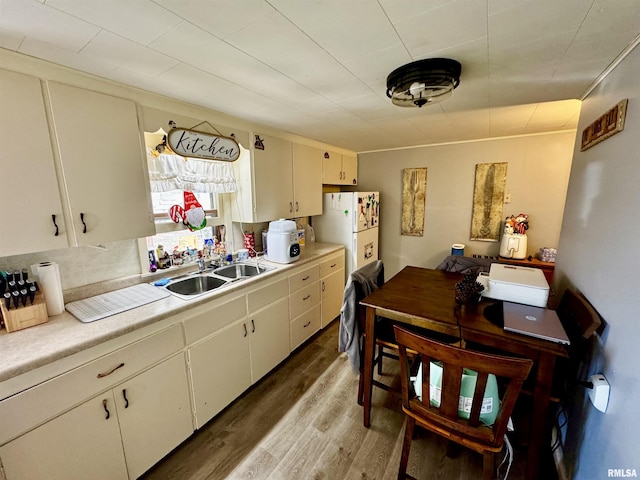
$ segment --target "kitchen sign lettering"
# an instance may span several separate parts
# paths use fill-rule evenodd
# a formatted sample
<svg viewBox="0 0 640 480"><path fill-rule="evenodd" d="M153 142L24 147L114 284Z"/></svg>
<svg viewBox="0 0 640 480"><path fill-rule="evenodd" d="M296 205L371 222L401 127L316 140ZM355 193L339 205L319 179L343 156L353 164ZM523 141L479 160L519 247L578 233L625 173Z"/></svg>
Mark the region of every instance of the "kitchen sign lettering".
<svg viewBox="0 0 640 480"><path fill-rule="evenodd" d="M167 141L169 146L176 154L188 157L233 162L239 157L240 151L239 146L235 139L218 135L186 129L178 128L172 128L167 135Z"/></svg>

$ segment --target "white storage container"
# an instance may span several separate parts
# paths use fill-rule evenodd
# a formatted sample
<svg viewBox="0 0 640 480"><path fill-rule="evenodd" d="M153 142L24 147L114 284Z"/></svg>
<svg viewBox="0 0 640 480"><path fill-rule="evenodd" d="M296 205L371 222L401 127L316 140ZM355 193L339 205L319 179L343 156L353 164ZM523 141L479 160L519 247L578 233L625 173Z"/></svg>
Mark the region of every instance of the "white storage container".
<svg viewBox="0 0 640 480"><path fill-rule="evenodd" d="M541 307L547 307L549 292L549 286L542 270L537 268L515 266L503 264L493 263L490 268L489 275L481 273L478 277L478 281L483 284L485 288L482 293L483 297Z"/></svg>

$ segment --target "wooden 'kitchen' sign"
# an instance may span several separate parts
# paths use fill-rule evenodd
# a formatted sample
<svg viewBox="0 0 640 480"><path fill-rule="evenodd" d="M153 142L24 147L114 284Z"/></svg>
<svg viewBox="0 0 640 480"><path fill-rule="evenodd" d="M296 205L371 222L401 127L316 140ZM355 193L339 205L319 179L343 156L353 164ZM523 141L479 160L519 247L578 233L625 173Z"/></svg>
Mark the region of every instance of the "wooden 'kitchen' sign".
<svg viewBox="0 0 640 480"><path fill-rule="evenodd" d="M169 146L176 154L184 156L212 160L217 160L231 162L235 161L239 157L240 151L239 146L235 139L228 137L188 129L178 128L172 128L167 135L167 141Z"/></svg>

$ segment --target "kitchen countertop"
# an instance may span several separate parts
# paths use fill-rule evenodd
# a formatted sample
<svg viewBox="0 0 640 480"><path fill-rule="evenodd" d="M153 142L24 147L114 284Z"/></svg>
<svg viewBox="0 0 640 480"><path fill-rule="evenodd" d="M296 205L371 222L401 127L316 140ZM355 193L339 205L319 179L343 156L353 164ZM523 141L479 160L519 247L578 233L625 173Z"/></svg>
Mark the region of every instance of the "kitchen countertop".
<svg viewBox="0 0 640 480"><path fill-rule="evenodd" d="M0 383L48 364L152 324L159 321L257 283L276 274L312 261L319 257L339 251L345 247L341 245L322 243L310 243L301 248L301 259L290 264L278 264L261 259L261 264L277 267L273 270L226 287L221 291L213 291L189 300L184 300L173 295L151 303L90 323L82 323L66 311L59 315L50 318L46 323L10 333L0 330ZM149 281L141 274L139 283Z"/></svg>

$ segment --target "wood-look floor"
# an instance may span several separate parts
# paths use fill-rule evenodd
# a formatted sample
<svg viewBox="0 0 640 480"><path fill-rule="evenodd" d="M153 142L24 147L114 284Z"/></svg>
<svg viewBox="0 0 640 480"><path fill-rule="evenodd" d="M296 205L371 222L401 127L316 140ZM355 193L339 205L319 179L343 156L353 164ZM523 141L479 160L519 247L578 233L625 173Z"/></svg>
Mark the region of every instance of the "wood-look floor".
<svg viewBox="0 0 640 480"><path fill-rule="evenodd" d="M337 352L338 323L335 321L292 355L281 365L202 428L143 476L144 480L291 479L337 480L344 479L396 479L401 451L404 419L397 396L374 387L371 429L363 428L362 409L356 402L358 378L351 370L345 355ZM446 457L447 443L435 435L419 430L412 446L408 472L418 479L473 480L481 477L482 465L480 455L462 448L454 458ZM514 480L524 479L525 450L516 448L515 460L508 478ZM386 359L384 380L392 380L395 361ZM554 478L555 473L542 470L545 479Z"/></svg>

